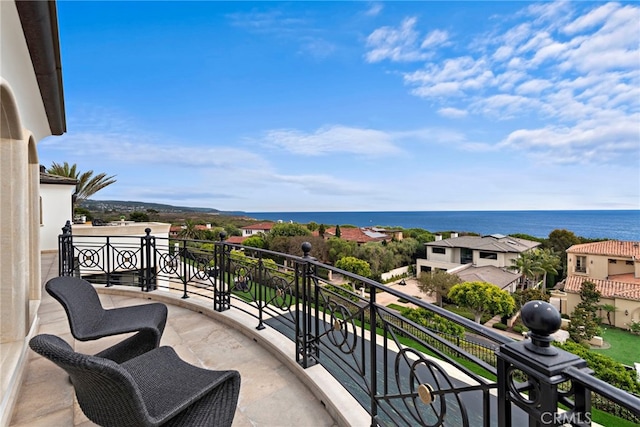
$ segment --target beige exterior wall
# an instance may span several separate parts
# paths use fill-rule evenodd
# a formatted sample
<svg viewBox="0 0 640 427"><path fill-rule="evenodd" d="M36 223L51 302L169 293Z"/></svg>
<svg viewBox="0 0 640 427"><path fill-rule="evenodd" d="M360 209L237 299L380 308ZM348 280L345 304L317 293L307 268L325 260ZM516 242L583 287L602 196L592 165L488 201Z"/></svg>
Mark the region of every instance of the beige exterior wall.
<svg viewBox="0 0 640 427"><path fill-rule="evenodd" d="M446 252L443 254L437 253L433 253L434 247L427 246L426 249L427 260L434 262L458 263L459 259L459 250L458 253L458 261L454 261L454 255L456 251L454 248L443 248Z"/></svg>
<svg viewBox="0 0 640 427"><path fill-rule="evenodd" d="M640 301L636 301L623 299L616 299L616 306L618 310L616 312L616 321L615 326L622 328L629 329L629 324L633 321L640 322Z"/></svg>
<svg viewBox="0 0 640 427"><path fill-rule="evenodd" d="M41 300L41 276L39 230L40 207L39 196L39 163L36 144L43 138L51 135L49 123L15 2L6 0L0 2L0 235L0 346L0 425L8 425L28 355L28 342L34 332L37 321L36 313Z"/></svg>
<svg viewBox="0 0 640 427"><path fill-rule="evenodd" d="M640 301L630 300L619 298L601 298L599 303L600 305L609 304L616 306L616 311L610 315L613 326L624 329L629 329L629 323L633 320L640 323ZM563 306L562 314L571 315L577 305L581 300L579 294L570 292L566 293L566 310ZM602 310L598 310L603 325L608 325L606 311Z"/></svg>
<svg viewBox="0 0 640 427"><path fill-rule="evenodd" d="M614 275L634 273L635 277L639 277L640 269L640 263L634 261L629 257L625 258L621 257L603 255L583 254L569 253L567 257L570 275L582 276L597 279L607 280L609 276ZM586 260L586 272L581 272L576 270L578 256Z"/></svg>

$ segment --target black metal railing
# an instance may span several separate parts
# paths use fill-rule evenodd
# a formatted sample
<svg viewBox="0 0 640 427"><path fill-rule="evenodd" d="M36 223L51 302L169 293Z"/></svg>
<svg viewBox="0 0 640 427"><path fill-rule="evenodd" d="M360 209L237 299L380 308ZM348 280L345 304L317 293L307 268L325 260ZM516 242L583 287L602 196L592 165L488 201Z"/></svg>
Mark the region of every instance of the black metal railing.
<svg viewBox="0 0 640 427"><path fill-rule="evenodd" d="M222 238L218 242L156 237L147 229L144 236L73 236L69 225L59 237L60 275L79 275L96 284L135 286L146 292L164 290L183 297L210 300L215 311L240 310L256 318L256 330L272 327L295 342L296 360L304 368L321 363L371 415L371 425L482 426L506 426L524 423L534 426L571 424L587 425L591 418L591 394L596 392L623 408L633 417L639 417L640 399L592 377L585 360L550 345L549 335L560 327L560 317L554 307L540 301L526 305L522 310L523 321L531 330L530 339L519 342L439 307L376 282L318 262L310 256L311 246L305 242L300 257L227 243ZM388 292L463 328L464 332L456 335L417 323L404 315L377 302L377 292ZM344 278L349 286L340 286L328 278L335 275Z"/></svg>

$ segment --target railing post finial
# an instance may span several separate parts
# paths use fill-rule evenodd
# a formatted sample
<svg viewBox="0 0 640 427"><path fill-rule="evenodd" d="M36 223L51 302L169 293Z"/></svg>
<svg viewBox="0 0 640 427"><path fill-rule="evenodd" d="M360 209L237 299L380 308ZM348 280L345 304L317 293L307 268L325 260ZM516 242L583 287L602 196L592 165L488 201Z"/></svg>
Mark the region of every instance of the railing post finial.
<svg viewBox="0 0 640 427"><path fill-rule="evenodd" d="M303 258L309 258L310 255L309 255L312 248L312 246L310 242L303 242L301 246L302 248L303 254Z"/></svg>
<svg viewBox="0 0 640 427"><path fill-rule="evenodd" d="M224 231L220 231L219 234L220 241L224 241L226 239L227 235L227 233L223 230Z"/></svg>
<svg viewBox="0 0 640 427"><path fill-rule="evenodd" d="M545 355L556 355L558 352L557 348L551 345L553 338L550 336L557 331L561 325L561 317L557 309L551 304L547 302L539 300L534 300L526 303L521 310L522 323L531 330L528 334L530 341L525 344L525 347L536 354Z"/></svg>

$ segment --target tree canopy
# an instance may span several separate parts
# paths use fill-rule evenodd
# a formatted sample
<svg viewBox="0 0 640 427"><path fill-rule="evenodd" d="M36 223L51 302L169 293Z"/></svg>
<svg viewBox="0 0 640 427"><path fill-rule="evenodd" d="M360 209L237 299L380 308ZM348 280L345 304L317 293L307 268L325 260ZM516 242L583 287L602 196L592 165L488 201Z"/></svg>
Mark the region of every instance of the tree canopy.
<svg viewBox="0 0 640 427"><path fill-rule="evenodd" d="M593 282L586 280L582 283L580 292L581 302L577 304L570 317L571 321L568 328L569 335L574 342L589 341L592 337L596 335L599 327L599 317L596 313L599 307L600 293Z"/></svg>
<svg viewBox="0 0 640 427"><path fill-rule="evenodd" d="M92 170L81 173L77 168L77 164L69 165L67 161L61 165L55 162L45 171L50 174L75 179L77 180L74 204L74 207L83 201L87 199L102 189L116 182L115 175L111 176L107 176L104 172L94 176Z"/></svg>
<svg viewBox="0 0 640 427"><path fill-rule="evenodd" d="M279 223L274 225L271 230L268 234L269 237L282 237L305 236L311 236L311 231L307 227L301 224L295 223Z"/></svg>
<svg viewBox="0 0 640 427"><path fill-rule="evenodd" d="M542 275L542 290L546 289L547 274L557 275L560 264L560 257L555 254L553 250L548 248L544 249L536 249L520 253L518 258L511 260L512 264L509 269L518 271L522 274L521 283L526 279L531 279L534 283L538 283Z"/></svg>
<svg viewBox="0 0 640 427"><path fill-rule="evenodd" d="M436 294L436 300L440 307L442 307L442 298L448 295L452 287L463 282L457 275L448 273L442 270L436 270L429 272L422 272L418 279L418 286L421 291L429 295Z"/></svg>
<svg viewBox="0 0 640 427"><path fill-rule="evenodd" d="M448 296L455 304L469 308L474 313L475 322L480 323L483 314L487 313L493 315L501 315L505 316L513 313L515 309L515 302L512 296L507 292L490 283L476 281L478 282L467 282L453 286Z"/></svg>
<svg viewBox="0 0 640 427"><path fill-rule="evenodd" d="M345 271L359 275L365 277L371 277L371 269L368 262L358 258L349 256L340 259L336 263L336 267Z"/></svg>

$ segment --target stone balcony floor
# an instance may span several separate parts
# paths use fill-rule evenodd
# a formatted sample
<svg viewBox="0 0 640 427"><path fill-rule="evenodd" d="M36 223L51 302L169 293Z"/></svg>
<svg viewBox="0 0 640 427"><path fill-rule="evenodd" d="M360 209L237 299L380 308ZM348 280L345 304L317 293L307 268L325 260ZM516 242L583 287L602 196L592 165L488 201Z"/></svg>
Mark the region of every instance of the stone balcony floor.
<svg viewBox="0 0 640 427"><path fill-rule="evenodd" d="M234 369L240 372L242 381L238 405L232 426L338 426L319 398L314 395L290 364L284 363L250 336L222 322L187 308L168 303L168 320L161 344L172 346L184 360L195 365L211 369ZM48 360L31 351L10 425L16 427L31 426L88 426L95 425L86 418L75 401L73 389L65 372ZM38 313L40 320L37 333L47 333L57 335L68 341L78 352L95 353L123 337L111 337L92 342L75 341L70 332L65 312L60 304L43 291L42 300ZM101 293L100 298L105 308L148 303L148 299L128 295L106 294ZM47 266L43 258L43 282L55 275L56 264L51 260Z"/></svg>

